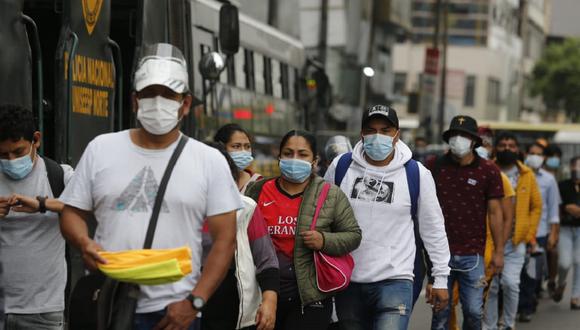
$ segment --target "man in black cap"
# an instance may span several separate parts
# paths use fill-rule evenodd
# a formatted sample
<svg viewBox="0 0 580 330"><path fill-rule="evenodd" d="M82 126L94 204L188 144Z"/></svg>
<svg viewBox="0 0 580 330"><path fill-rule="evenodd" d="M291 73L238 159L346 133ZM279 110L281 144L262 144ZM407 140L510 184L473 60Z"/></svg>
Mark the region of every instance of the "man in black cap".
<svg viewBox="0 0 580 330"><path fill-rule="evenodd" d="M452 119L449 130L443 133L443 138L449 145L450 151L435 161L431 167L436 184L438 197L444 216L451 254L451 275L449 276L448 287L451 292L455 281L459 282L461 304L463 309L464 321L463 329L482 329L483 291L486 285L483 258L485 249L486 229L486 219L489 209L491 230L495 245L495 252L492 258L491 266L497 274L503 268L503 253L502 214L500 201L503 196L503 188L499 169L490 161L480 158L474 150L483 143L477 133L477 122L473 118L466 116L458 116ZM433 315L432 329L448 329L450 309L446 309Z"/></svg>
<svg viewBox="0 0 580 330"><path fill-rule="evenodd" d="M357 143L352 152L335 158L325 175L327 181L337 184L348 197L360 226L365 233L359 248L352 253L356 264L349 288L336 297L336 307L341 329L407 329L413 303L414 262L416 253L414 223L418 224L418 232L433 265L431 270L435 280L432 299L435 310L444 309L448 299L447 285L449 250L443 222L443 215L437 199L433 178L425 167L412 159L412 152L400 138L399 121L395 110L387 106L377 105L366 110L362 118L361 141Z"/></svg>

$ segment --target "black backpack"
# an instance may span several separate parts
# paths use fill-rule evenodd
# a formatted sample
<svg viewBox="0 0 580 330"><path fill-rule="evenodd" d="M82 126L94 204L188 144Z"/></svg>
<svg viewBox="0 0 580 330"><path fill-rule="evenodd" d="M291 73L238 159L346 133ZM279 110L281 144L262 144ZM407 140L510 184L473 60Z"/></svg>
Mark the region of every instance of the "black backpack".
<svg viewBox="0 0 580 330"><path fill-rule="evenodd" d="M47 175L49 182L54 198L58 198L63 192L65 187L64 180L64 171L62 167L55 161L49 158L42 156L46 166Z"/></svg>

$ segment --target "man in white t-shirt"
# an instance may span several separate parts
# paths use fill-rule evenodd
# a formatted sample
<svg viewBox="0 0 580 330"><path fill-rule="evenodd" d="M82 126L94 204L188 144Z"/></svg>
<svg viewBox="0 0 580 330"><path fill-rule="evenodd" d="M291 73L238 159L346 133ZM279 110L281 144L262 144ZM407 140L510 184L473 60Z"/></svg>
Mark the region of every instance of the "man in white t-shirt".
<svg viewBox="0 0 580 330"><path fill-rule="evenodd" d="M41 132L37 131L33 113L29 109L16 105L4 105L0 106L0 239L3 274L1 273L6 316L0 325L0 329L29 329L60 330L64 327L65 289L67 278L67 270L65 258L65 242L60 232L58 217L64 205L56 199L72 175L73 170L70 166L58 164L48 158L40 157L38 151L42 139Z"/></svg>
<svg viewBox="0 0 580 330"><path fill-rule="evenodd" d="M189 93L186 62L179 50L168 44L157 44L144 47L134 78L133 108L142 127L96 137L87 147L78 165L77 170L61 199L66 205L61 218L63 235L81 249L86 266L95 270L97 262L106 263L98 254L98 250L115 251L142 248L159 184L172 154L180 138L179 121L189 113L192 97ZM231 262L235 246L236 222L236 210L243 206L225 159L218 151L193 139L189 139L171 175L161 209L153 241L153 249L174 248L187 245L192 249L192 273L179 281L168 285L141 286L134 329L193 329L196 316L222 280ZM201 273L201 230L204 219L207 219L214 244ZM89 238L85 218L90 211L98 221L94 241Z"/></svg>

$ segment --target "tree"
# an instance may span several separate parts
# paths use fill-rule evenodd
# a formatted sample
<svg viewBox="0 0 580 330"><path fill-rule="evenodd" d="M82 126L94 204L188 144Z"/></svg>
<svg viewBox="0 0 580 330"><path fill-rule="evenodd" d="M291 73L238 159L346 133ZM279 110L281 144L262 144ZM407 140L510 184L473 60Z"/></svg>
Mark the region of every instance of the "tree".
<svg viewBox="0 0 580 330"><path fill-rule="evenodd" d="M564 109L568 117L574 122L580 120L580 39L576 38L569 38L560 43L555 43L548 46L545 51L542 57L536 64L533 70L533 80L532 78L530 89L533 96L541 95L545 102L549 111Z"/></svg>

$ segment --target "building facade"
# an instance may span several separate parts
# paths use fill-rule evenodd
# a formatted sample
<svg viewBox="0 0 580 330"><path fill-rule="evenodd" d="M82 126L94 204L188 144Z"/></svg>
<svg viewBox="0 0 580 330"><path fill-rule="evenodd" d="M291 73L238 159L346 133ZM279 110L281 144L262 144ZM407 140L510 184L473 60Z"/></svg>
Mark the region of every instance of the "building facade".
<svg viewBox="0 0 580 330"><path fill-rule="evenodd" d="M445 123L458 113L467 114L482 120L519 120L524 105L535 110L538 106L537 101L525 97L525 80L542 51L546 32L545 0L448 0L448 31L447 74L445 108ZM411 116L420 116L408 107L409 95L422 92L420 86L424 68L426 48L432 46L435 24L435 0L412 0L412 36L404 42L397 44L394 48L394 59L395 83L393 87L394 101L396 106ZM437 118L437 112L431 115Z"/></svg>

